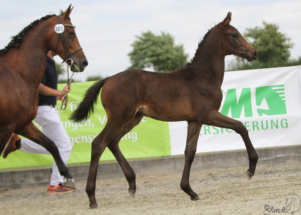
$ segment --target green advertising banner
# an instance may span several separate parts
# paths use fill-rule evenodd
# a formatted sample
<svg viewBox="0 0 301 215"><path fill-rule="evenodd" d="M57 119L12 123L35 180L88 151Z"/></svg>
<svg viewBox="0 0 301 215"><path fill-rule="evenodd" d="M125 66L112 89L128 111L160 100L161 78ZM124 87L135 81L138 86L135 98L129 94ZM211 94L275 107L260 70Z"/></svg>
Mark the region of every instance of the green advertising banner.
<svg viewBox="0 0 301 215"><path fill-rule="evenodd" d="M60 114L62 122L70 138L70 140L73 146L71 155L67 164L84 164L90 162L91 154L91 144L93 140L102 130L106 124L107 118L105 111L102 106L100 96L97 103L94 107L94 114L91 115L88 120L78 123L71 121L69 118L72 112L76 110L86 91L94 82L81 82L72 84L72 89L68 96L68 105L65 110L61 110L61 101L58 101L56 108ZM144 117L140 124L122 138L119 144L121 150L127 159L144 158L167 156L171 155L169 132L169 126L168 122L162 122L150 118ZM49 166L53 164L53 159L51 155L32 154L18 151L10 154L6 159L0 158L0 169L6 169L10 168L14 169L19 168L29 168L41 166ZM115 159L112 153L107 148L101 157L100 161L110 161ZM62 89L64 85L59 83L58 89Z"/></svg>

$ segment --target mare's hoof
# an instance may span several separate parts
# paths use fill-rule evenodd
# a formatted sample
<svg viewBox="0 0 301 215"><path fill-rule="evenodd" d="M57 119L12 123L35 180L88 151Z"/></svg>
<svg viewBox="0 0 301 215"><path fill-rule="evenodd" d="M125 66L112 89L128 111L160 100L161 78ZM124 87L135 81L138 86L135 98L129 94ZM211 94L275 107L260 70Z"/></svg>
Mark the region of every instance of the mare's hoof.
<svg viewBox="0 0 301 215"><path fill-rule="evenodd" d="M249 180L251 180L251 179L253 176L253 174L248 171L247 170L246 174Z"/></svg>
<svg viewBox="0 0 301 215"><path fill-rule="evenodd" d="M134 191L130 189L128 189L128 192L131 196L132 197L134 198L135 196L135 191Z"/></svg>
<svg viewBox="0 0 301 215"><path fill-rule="evenodd" d="M72 179L64 178L63 182L63 186L64 186L68 188L76 190L76 185L75 187L74 179L70 178Z"/></svg>
<svg viewBox="0 0 301 215"><path fill-rule="evenodd" d="M194 201L198 201L202 200L198 197L200 196L198 196L193 199L191 200Z"/></svg>
<svg viewBox="0 0 301 215"><path fill-rule="evenodd" d="M94 209L98 208L98 205L96 204L92 205L90 205L90 209Z"/></svg>

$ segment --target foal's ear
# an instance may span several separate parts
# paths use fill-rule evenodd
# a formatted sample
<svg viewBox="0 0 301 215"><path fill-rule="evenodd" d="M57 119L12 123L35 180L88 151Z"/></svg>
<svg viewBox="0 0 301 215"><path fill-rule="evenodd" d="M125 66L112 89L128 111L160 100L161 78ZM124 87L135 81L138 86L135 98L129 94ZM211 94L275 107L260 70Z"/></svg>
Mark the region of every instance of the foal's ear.
<svg viewBox="0 0 301 215"><path fill-rule="evenodd" d="M223 21L224 26L225 25L230 24L231 20L232 13L230 12L229 11L226 17Z"/></svg>
<svg viewBox="0 0 301 215"><path fill-rule="evenodd" d="M74 7L70 7L73 5L70 4L66 11L63 13L64 15L65 20L68 19L70 20L70 15Z"/></svg>

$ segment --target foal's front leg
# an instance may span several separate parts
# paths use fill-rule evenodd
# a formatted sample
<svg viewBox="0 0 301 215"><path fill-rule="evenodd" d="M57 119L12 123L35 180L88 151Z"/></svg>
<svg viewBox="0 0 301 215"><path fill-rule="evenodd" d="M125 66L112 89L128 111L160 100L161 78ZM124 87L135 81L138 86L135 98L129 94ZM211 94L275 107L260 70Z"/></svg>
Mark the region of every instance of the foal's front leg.
<svg viewBox="0 0 301 215"><path fill-rule="evenodd" d="M256 166L258 160L258 156L252 144L248 134L248 130L245 127L241 122L228 117L223 115L217 111L214 111L209 114L208 120L209 118L208 125L211 125L224 128L228 128L233 130L237 133L240 134L245 144L247 151L249 159L249 168L247 171L247 176L250 180L251 179L255 172Z"/></svg>
<svg viewBox="0 0 301 215"><path fill-rule="evenodd" d="M197 122L188 122L188 126L187 139L185 153L185 163L182 177L180 185L182 190L186 193L191 197L191 200L200 200L199 196L191 189L189 182L189 178L191 167L191 165L194 159L197 147L197 143L200 131L202 125L201 125Z"/></svg>

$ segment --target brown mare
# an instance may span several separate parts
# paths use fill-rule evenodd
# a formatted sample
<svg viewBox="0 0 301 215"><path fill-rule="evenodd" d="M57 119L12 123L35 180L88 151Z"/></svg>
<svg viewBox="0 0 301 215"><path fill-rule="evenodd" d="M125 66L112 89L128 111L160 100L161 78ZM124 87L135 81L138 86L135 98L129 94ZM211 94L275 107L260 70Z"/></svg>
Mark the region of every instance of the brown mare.
<svg viewBox="0 0 301 215"><path fill-rule="evenodd" d="M200 130L203 124L232 129L241 135L246 146L249 158L249 168L246 175L250 178L254 175L258 157L256 152L249 138L247 130L242 123L227 117L218 112L222 99L221 87L224 75L224 56L233 54L251 61L256 59L257 54L255 50L230 23L231 19L230 11L226 18L207 33L199 46L191 63L170 73L159 73L149 72L138 69L130 69L95 83L87 92L79 107L73 114L71 118L77 122L87 118L93 109L93 104L97 102L98 95L102 87L101 98L108 120L105 127L92 143L92 156L86 189L90 202L91 209L98 206L95 198L96 178L99 159L106 147L113 153L121 167L129 184L129 193L134 196L136 189L135 174L120 150L118 144L121 138L139 123L144 115L162 121L188 121L188 132L185 153L185 164L180 185L183 191L189 195L192 200L199 200L199 196L192 190L189 184L189 176L191 167L196 151Z"/></svg>
<svg viewBox="0 0 301 215"><path fill-rule="evenodd" d="M45 70L46 62L46 55L49 50L55 51L63 59L67 60L67 63L71 65L71 70L78 72L82 72L87 65L87 61L83 51L82 51L69 16L73 8L70 5L66 11L58 16L54 15L49 15L33 22L21 31L17 36L13 37L10 43L2 50L0 50L0 145L0 155L13 132L21 135L45 147L53 156L62 175L68 179L72 178L66 166L60 157L59 152L55 144L38 129L34 125L32 121L35 117L37 113L38 99L38 86L42 79ZM59 22L65 26L64 34L57 34L54 29Z"/></svg>

